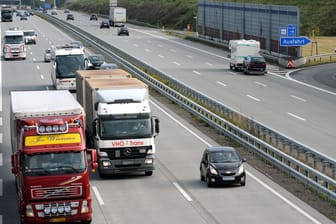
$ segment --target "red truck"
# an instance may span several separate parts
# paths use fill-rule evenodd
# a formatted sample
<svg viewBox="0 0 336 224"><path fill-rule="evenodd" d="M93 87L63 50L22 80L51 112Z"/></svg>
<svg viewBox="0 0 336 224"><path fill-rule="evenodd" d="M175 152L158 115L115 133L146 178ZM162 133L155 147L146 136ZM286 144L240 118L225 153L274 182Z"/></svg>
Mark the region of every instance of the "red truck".
<svg viewBox="0 0 336 224"><path fill-rule="evenodd" d="M11 91L11 124L12 160L12 172L15 176L20 217L22 223L35 223L76 222L91 223L92 217L92 202L89 179L89 165L93 171L98 167L96 150L86 148L85 139L85 114L83 109L70 92L63 90L52 90L48 91Z"/></svg>

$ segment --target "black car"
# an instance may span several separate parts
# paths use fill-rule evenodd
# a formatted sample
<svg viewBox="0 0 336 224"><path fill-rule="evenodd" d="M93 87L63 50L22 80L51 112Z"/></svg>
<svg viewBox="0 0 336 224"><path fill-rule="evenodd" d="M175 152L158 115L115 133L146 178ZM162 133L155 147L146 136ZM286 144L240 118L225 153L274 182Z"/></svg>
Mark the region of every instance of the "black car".
<svg viewBox="0 0 336 224"><path fill-rule="evenodd" d="M108 28L109 29L110 28L109 23L108 21L104 20L103 20L100 25L101 30L103 28Z"/></svg>
<svg viewBox="0 0 336 224"><path fill-rule="evenodd" d="M67 14L66 19L67 20L74 20L74 18L73 14Z"/></svg>
<svg viewBox="0 0 336 224"><path fill-rule="evenodd" d="M98 20L98 18L96 14L91 14L90 19L91 20Z"/></svg>
<svg viewBox="0 0 336 224"><path fill-rule="evenodd" d="M200 177L201 181L205 181L208 187L211 187L217 184L225 184L223 183L238 184L244 186L246 182L246 176L245 169L243 163L246 162L246 159L242 159L237 153L235 149L231 147L216 146L207 148L204 152L200 164Z"/></svg>
<svg viewBox="0 0 336 224"><path fill-rule="evenodd" d="M125 35L129 36L129 32L127 27L122 27L118 29L118 36Z"/></svg>
<svg viewBox="0 0 336 224"><path fill-rule="evenodd" d="M266 62L263 56L262 56L256 55L258 56L248 56L244 58L243 63L243 70L245 74L257 74L264 75L266 72Z"/></svg>
<svg viewBox="0 0 336 224"><path fill-rule="evenodd" d="M96 55L89 55L87 59L88 59L88 69L99 69L101 65L105 63L104 58L103 56L99 54L94 54Z"/></svg>

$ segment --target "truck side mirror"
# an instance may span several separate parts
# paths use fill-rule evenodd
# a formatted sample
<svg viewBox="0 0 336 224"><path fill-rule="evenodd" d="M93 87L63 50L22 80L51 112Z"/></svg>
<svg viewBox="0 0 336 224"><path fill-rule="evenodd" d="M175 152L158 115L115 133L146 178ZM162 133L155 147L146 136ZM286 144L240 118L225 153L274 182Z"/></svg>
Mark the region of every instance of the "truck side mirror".
<svg viewBox="0 0 336 224"><path fill-rule="evenodd" d="M92 168L92 172L96 172L94 171L98 168L97 155L97 150L95 149L87 149L88 153L90 153L91 157L91 159L90 164Z"/></svg>
<svg viewBox="0 0 336 224"><path fill-rule="evenodd" d="M96 102L94 106L95 111L97 111L99 103L100 102Z"/></svg>
<svg viewBox="0 0 336 224"><path fill-rule="evenodd" d="M97 119L96 119L92 122L92 126L93 136L96 136L97 134Z"/></svg>
<svg viewBox="0 0 336 224"><path fill-rule="evenodd" d="M228 54L228 58L231 58L231 54Z"/></svg>
<svg viewBox="0 0 336 224"><path fill-rule="evenodd" d="M158 118L156 118L154 119L155 125L155 133L157 133L158 134L160 130L159 129L159 124L160 122Z"/></svg>
<svg viewBox="0 0 336 224"><path fill-rule="evenodd" d="M12 168L11 172L15 175L19 174L18 173L18 154L16 153L12 155L11 158Z"/></svg>

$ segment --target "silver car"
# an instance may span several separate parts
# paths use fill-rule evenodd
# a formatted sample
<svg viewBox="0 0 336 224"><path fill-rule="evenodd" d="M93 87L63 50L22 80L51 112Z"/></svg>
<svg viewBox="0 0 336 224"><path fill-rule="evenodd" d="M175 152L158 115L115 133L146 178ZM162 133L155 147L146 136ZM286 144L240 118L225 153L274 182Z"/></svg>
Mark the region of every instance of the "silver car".
<svg viewBox="0 0 336 224"><path fill-rule="evenodd" d="M50 62L51 60L51 48L47 48L45 51L44 56L44 62Z"/></svg>

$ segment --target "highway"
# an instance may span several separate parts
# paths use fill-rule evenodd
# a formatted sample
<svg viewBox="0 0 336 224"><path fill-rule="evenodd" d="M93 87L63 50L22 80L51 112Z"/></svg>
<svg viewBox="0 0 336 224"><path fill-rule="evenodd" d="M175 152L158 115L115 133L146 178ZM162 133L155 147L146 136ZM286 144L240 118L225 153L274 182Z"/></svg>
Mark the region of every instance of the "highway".
<svg viewBox="0 0 336 224"><path fill-rule="evenodd" d="M152 113L160 118L161 131L156 140L157 148L157 158L156 169L151 177L135 175L102 179L95 173L91 175L92 192L94 200L94 224L123 223L187 223L191 224L218 223L243 223L278 224L288 223L305 224L309 223L328 224L333 222L295 197L247 164L247 185L243 187L208 188L199 179L199 164L202 152L205 147L217 144L189 124L154 98L151 99ZM82 17L75 12L75 23L82 24L95 33L170 74L207 94L234 107L245 113L252 111L252 115L258 120L262 118L273 122L272 126L292 119L288 124L282 124L283 130L295 131L290 128L307 128L293 118L282 115L279 111L284 106L293 109L304 109L295 99L291 99L288 90L292 90L292 95L304 94L315 99L312 103L330 97L329 107L334 110L335 104L332 96L297 84L275 75L262 77L256 76L246 76L228 71L227 60L220 56L223 52L208 47L165 36L156 31L130 27L131 37L117 37L116 29L100 30L95 22L90 23L88 17ZM70 42L71 38L45 21L34 16L25 21L19 21L17 16L12 23L1 23L1 36L8 27L19 27L23 29L34 29L38 34L37 45L29 45L27 60L1 61L1 106L2 110L0 131L2 135L0 163L0 223L8 224L19 223L19 217L17 212L14 179L10 171L11 145L10 141L9 92L13 90L27 90L52 89L50 77L50 63L43 63L43 51L51 45ZM261 99L261 93L266 100L276 99L274 103L257 101L247 95ZM324 127L331 132L335 128L329 125ZM61 11L58 16L65 17Z"/></svg>
<svg viewBox="0 0 336 224"><path fill-rule="evenodd" d="M171 36L167 36L157 30L129 25L130 36L117 36L117 29L99 29L99 21L89 21L89 15L74 12L75 20L69 23L76 25L136 57L180 81L185 83L204 94L217 100L239 112L300 142L335 159L336 153L333 140L336 136L336 119L334 115L336 104L336 91L325 91L307 86L293 81L285 76L270 72L264 76L247 76L240 72L233 72L229 70L227 54L222 49L210 47ZM61 11L57 18L65 19L65 15Z"/></svg>

